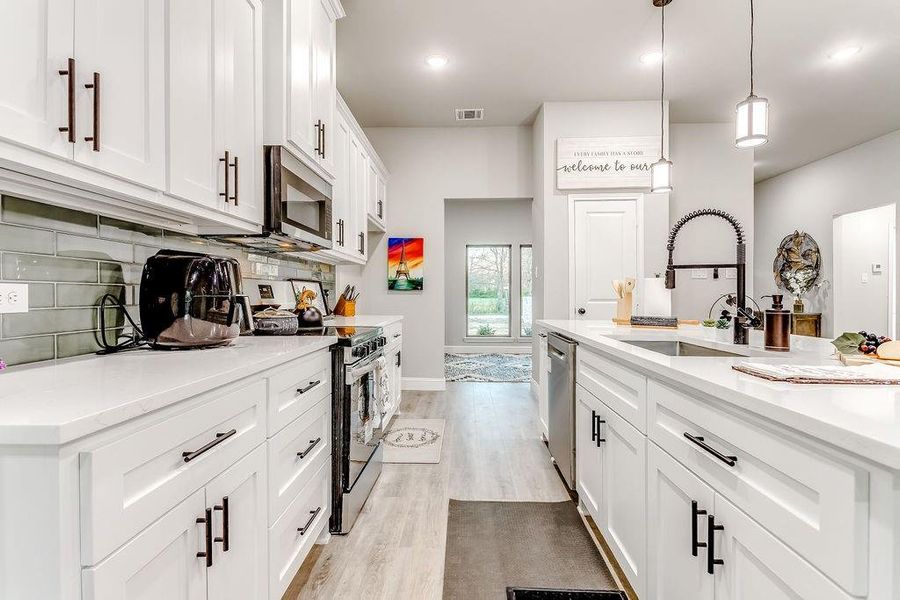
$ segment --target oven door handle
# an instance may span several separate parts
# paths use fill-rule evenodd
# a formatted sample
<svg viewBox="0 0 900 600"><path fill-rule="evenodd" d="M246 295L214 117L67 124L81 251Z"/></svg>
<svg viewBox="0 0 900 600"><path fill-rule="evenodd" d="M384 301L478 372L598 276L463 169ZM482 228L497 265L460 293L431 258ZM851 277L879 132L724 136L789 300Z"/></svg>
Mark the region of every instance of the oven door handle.
<svg viewBox="0 0 900 600"><path fill-rule="evenodd" d="M363 366L347 369L347 382L354 382L362 376L375 370L379 358L383 358L381 354L380 354Z"/></svg>

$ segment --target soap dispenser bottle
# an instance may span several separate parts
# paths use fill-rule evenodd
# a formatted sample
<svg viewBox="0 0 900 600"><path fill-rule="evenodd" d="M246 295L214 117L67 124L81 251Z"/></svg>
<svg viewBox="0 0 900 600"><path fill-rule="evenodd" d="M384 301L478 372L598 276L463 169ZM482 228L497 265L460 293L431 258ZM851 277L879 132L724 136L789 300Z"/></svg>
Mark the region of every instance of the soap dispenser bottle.
<svg viewBox="0 0 900 600"><path fill-rule="evenodd" d="M790 351L790 343L791 311L784 309L782 302L783 300L783 295L777 294L763 297L771 297L772 301L772 308L765 310L764 317L764 345L766 350L777 351Z"/></svg>

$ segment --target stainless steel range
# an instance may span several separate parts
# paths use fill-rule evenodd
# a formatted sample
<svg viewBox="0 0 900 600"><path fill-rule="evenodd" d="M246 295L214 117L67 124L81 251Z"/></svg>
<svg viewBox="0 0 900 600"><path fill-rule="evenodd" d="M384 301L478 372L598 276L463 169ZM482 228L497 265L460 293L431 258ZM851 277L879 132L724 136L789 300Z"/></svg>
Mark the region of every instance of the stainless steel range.
<svg viewBox="0 0 900 600"><path fill-rule="evenodd" d="M338 341L332 348L333 401L332 412L332 508L329 531L334 534L345 534L350 531L381 471L383 455L381 417L375 398L375 372L386 342L380 327L326 327L319 330L303 332L308 335L329 335L338 337Z"/></svg>

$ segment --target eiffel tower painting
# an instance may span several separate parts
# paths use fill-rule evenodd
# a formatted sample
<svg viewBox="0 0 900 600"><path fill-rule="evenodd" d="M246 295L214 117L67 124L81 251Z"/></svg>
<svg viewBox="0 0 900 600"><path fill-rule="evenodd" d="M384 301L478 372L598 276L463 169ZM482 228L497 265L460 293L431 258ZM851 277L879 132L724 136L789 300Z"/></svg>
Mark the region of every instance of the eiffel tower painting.
<svg viewBox="0 0 900 600"><path fill-rule="evenodd" d="M423 289L423 282L424 242L423 238L389 238L388 245L388 289L395 291L418 291Z"/></svg>

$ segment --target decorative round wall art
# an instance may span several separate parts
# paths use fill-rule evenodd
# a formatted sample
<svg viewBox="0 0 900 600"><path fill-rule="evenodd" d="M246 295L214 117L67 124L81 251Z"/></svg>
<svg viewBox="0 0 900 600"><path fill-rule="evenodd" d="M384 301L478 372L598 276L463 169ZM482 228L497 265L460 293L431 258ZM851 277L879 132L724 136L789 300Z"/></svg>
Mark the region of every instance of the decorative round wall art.
<svg viewBox="0 0 900 600"><path fill-rule="evenodd" d="M773 265L773 274L777 286L787 291L796 298L801 297L815 287L820 276L821 258L819 246L812 236L804 232L795 231L785 236L779 245Z"/></svg>

